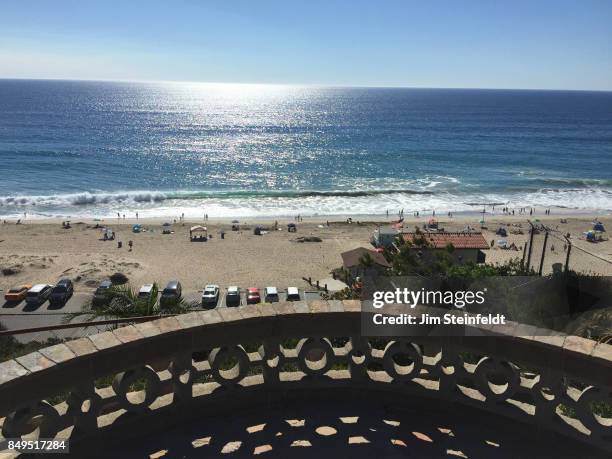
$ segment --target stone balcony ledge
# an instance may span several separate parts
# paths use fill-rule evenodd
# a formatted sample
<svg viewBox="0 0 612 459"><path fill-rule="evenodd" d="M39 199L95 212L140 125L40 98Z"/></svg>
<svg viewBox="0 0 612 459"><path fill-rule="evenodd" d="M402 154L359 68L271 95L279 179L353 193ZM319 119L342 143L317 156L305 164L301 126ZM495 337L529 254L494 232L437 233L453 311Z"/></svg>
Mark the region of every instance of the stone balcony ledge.
<svg viewBox="0 0 612 459"><path fill-rule="evenodd" d="M75 445L96 442L110 442L154 428L162 417L180 423L192 406L206 408L244 406L264 400L280 400L326 391L350 393L397 393L445 404L457 404L534 425L602 450L612 451L612 419L602 418L593 407L593 402L612 404L612 346L573 336L547 332L524 324L510 323L502 328L474 327L473 336L370 338L361 336L361 303L355 300L339 301L289 302L200 311L131 325L52 346L0 364L0 417L4 417L2 433L5 438L22 436L38 424L40 437L69 437ZM476 361L466 361L467 354Z"/></svg>

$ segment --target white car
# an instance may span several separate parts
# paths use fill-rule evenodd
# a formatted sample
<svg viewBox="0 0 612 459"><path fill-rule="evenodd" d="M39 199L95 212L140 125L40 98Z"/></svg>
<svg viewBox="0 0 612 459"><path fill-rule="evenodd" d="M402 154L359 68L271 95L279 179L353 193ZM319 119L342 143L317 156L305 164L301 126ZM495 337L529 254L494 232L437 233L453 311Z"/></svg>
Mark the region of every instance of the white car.
<svg viewBox="0 0 612 459"><path fill-rule="evenodd" d="M27 292L26 297L26 303L30 305L40 305L44 303L48 299L50 295L52 290L52 286L48 284L36 284L30 288Z"/></svg>
<svg viewBox="0 0 612 459"><path fill-rule="evenodd" d="M265 302L271 303L274 302L278 302L279 300L278 291L276 287L269 286L264 289L264 296Z"/></svg>
<svg viewBox="0 0 612 459"><path fill-rule="evenodd" d="M140 298L147 298L151 296L154 284L145 284L139 289L138 296Z"/></svg>
<svg viewBox="0 0 612 459"><path fill-rule="evenodd" d="M210 284L211 285L206 285L203 291L202 296L202 306L206 308L212 308L216 307L218 302L220 289L218 285Z"/></svg>
<svg viewBox="0 0 612 459"><path fill-rule="evenodd" d="M294 287L288 287L287 290L287 301L299 301L300 297L298 288Z"/></svg>

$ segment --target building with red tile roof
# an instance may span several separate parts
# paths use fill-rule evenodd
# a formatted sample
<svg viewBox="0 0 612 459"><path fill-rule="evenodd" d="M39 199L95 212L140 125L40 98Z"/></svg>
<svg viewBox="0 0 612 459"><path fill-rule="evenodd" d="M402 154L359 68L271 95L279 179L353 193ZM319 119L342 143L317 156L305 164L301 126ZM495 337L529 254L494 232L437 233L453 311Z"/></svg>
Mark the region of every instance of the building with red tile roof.
<svg viewBox="0 0 612 459"><path fill-rule="evenodd" d="M445 248L451 243L455 249L488 249L489 247L482 233L458 232L424 232L420 234L431 244L432 248L440 249ZM411 242L414 240L416 233L412 232L403 232L402 236L405 242Z"/></svg>

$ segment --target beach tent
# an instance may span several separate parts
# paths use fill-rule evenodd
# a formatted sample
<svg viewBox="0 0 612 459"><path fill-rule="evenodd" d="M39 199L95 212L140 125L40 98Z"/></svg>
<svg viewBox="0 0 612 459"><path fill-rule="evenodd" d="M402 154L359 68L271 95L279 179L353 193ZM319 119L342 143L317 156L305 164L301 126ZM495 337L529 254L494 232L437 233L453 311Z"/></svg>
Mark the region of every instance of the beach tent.
<svg viewBox="0 0 612 459"><path fill-rule="evenodd" d="M208 236L207 231L207 227L206 227L198 225L197 226L193 226L191 227L189 232L191 241L203 241L207 240Z"/></svg>
<svg viewBox="0 0 612 459"><path fill-rule="evenodd" d="M171 223L167 222L166 222L162 224L162 226L167 227L171 226Z"/></svg>
<svg viewBox="0 0 612 459"><path fill-rule="evenodd" d="M508 244L507 240L503 239L501 239L497 241L497 244L498 246L503 248L507 247Z"/></svg>
<svg viewBox="0 0 612 459"><path fill-rule="evenodd" d="M142 230L142 226L139 224L134 224L132 228L132 231L135 233L140 233Z"/></svg>
<svg viewBox="0 0 612 459"><path fill-rule="evenodd" d="M593 231L605 232L605 229L603 223L596 221L593 225Z"/></svg>
<svg viewBox="0 0 612 459"><path fill-rule="evenodd" d="M584 234L586 238L587 241L591 242L595 242L596 240L596 234L594 231L590 230L591 231L584 232Z"/></svg>
<svg viewBox="0 0 612 459"><path fill-rule="evenodd" d="M288 232L296 232L297 228L295 223L290 223L286 226L288 227Z"/></svg>

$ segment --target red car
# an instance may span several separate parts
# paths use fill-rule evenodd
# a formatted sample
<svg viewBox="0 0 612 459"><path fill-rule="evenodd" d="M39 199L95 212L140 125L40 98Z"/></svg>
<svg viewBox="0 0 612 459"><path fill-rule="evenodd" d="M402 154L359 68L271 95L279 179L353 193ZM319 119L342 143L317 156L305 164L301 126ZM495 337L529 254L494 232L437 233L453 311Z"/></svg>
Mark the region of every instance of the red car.
<svg viewBox="0 0 612 459"><path fill-rule="evenodd" d="M247 304L255 304L260 303L261 299L259 289L257 288L248 288L247 291L247 301L246 299Z"/></svg>

